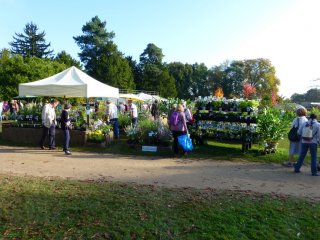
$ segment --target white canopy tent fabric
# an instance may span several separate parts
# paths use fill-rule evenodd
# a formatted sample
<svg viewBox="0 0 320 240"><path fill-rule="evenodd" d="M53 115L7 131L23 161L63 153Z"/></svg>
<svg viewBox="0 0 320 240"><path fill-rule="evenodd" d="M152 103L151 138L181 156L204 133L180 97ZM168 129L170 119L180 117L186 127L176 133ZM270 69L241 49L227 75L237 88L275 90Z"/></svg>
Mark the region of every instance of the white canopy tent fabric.
<svg viewBox="0 0 320 240"><path fill-rule="evenodd" d="M145 101L152 101L156 100L161 101L167 101L167 99L163 98L159 97L161 96L152 95L141 92L142 93L138 93L137 96Z"/></svg>
<svg viewBox="0 0 320 240"><path fill-rule="evenodd" d="M80 70L73 66L57 74L47 78L38 81L27 83L19 84L19 95L51 96L54 97L84 97L88 98L93 97L102 97L119 98L119 89L102 83L96 80Z"/></svg>

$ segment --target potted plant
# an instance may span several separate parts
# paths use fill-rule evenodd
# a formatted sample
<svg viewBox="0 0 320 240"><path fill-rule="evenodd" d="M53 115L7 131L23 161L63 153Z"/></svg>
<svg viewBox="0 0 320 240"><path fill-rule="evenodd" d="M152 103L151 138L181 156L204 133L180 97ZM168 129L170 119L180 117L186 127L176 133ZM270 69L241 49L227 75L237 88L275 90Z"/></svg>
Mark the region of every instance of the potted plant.
<svg viewBox="0 0 320 240"><path fill-rule="evenodd" d="M285 113L281 112L279 109L273 108L265 108L258 114L257 121L257 131L259 135L261 141L263 141L265 148L265 150L272 149L270 150L275 150L277 146L279 140L283 139L283 137L287 134L289 123L290 125L290 120Z"/></svg>

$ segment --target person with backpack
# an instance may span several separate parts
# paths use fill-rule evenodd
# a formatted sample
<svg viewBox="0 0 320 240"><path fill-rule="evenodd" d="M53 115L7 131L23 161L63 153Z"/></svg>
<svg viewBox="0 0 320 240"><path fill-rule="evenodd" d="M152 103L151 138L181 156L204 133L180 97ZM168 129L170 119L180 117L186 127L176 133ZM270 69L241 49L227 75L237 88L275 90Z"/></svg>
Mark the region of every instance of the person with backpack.
<svg viewBox="0 0 320 240"><path fill-rule="evenodd" d="M173 148L174 154L176 157L179 153L178 141L178 137L182 135L188 134L188 130L186 122L186 119L183 106L180 104L179 103L176 110L172 112L171 116L170 117L170 129L172 132L174 140L173 143ZM183 149L183 154L187 154L186 153Z"/></svg>
<svg viewBox="0 0 320 240"><path fill-rule="evenodd" d="M299 127L303 125L303 124L309 120L306 118L307 112L307 110L303 107L297 109L296 113L297 117L292 121L292 129L290 130L293 134L290 135L290 132L288 136L290 141L289 154L289 160L282 163L282 166L287 167L293 167L294 159L294 155L299 155L300 151L301 142L301 138L298 134Z"/></svg>
<svg viewBox="0 0 320 240"><path fill-rule="evenodd" d="M320 123L318 123L316 114L311 114L308 121L304 123L301 127L299 127L298 133L301 137L302 138L301 147L299 158L297 162L294 166L294 172L296 173L300 173L300 169L304 161L306 155L309 149L310 149L311 159L311 172L312 176L320 176L317 172L317 146L320 140Z"/></svg>

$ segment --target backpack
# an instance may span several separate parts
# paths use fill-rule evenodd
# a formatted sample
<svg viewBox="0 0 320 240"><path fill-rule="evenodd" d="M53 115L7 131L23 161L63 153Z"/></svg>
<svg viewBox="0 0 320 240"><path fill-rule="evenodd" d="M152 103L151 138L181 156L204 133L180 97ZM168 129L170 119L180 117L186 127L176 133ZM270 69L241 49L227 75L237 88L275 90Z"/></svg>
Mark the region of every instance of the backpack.
<svg viewBox="0 0 320 240"><path fill-rule="evenodd" d="M299 119L297 119L298 124L297 127L293 126L290 130L288 134L288 139L293 142L296 142L300 141L300 136L298 135L299 123Z"/></svg>
<svg viewBox="0 0 320 240"><path fill-rule="evenodd" d="M302 139L305 140L312 140L312 139L316 134L316 132L313 136L313 130L312 123L310 124L308 123L303 127L302 132Z"/></svg>
<svg viewBox="0 0 320 240"><path fill-rule="evenodd" d="M179 122L179 113L176 111L175 111L171 114L170 119L170 125L175 126L177 126Z"/></svg>

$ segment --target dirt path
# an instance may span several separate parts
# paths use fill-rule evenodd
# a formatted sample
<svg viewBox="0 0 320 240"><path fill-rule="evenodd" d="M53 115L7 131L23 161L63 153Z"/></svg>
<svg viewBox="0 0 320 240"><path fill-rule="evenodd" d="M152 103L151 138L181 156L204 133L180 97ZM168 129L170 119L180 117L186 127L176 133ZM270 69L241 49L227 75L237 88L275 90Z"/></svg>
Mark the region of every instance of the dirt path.
<svg viewBox="0 0 320 240"><path fill-rule="evenodd" d="M70 156L65 156L62 152L58 151L40 150L31 148L0 146L0 173L4 174L25 175L45 177L56 177L85 180L94 179L101 179L109 181L132 182L140 184L155 184L159 186L174 187L181 187L210 188L230 190L249 190L264 193L272 193L290 195L300 197L308 197L316 200L320 200L320 177L312 177L310 174L310 166L302 167L302 173L298 174L293 173L291 169L284 168L277 164L242 163L240 162L235 163L226 161L212 161L149 157L127 157L110 154L84 153L74 153Z"/></svg>

